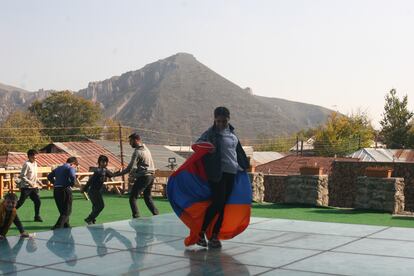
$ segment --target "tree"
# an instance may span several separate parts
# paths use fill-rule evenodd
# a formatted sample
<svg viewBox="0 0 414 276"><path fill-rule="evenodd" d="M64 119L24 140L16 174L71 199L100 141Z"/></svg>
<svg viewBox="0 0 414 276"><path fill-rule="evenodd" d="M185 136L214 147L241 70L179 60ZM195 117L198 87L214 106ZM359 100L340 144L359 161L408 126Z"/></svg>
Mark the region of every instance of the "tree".
<svg viewBox="0 0 414 276"><path fill-rule="evenodd" d="M101 128L97 126L97 122L101 119L101 110L98 103L94 103L79 96L75 95L69 91L54 92L48 97L41 101L34 101L29 108L29 111L37 117L43 124L45 128L44 132L54 141L65 141L78 140L84 138L98 138L101 132Z"/></svg>
<svg viewBox="0 0 414 276"><path fill-rule="evenodd" d="M260 141L257 143L255 143L254 148L255 151L269 151L284 152L288 152L291 147L296 143L296 137L292 136L278 137L272 137L261 133L257 137L256 141Z"/></svg>
<svg viewBox="0 0 414 276"><path fill-rule="evenodd" d="M384 141L388 148L404 148L408 146L409 139L410 121L414 114L408 110L408 98L406 94L401 101L396 95L396 90L392 89L385 97L385 103L383 117L380 123L382 127L381 131Z"/></svg>
<svg viewBox="0 0 414 276"><path fill-rule="evenodd" d="M410 149L414 148L414 119L412 119L410 125L410 129L408 133L408 139L407 148L412 148Z"/></svg>
<svg viewBox="0 0 414 276"><path fill-rule="evenodd" d="M28 112L16 111L8 116L8 118L1 124L0 133L0 154L5 154L9 151L22 151L26 152L27 150L32 148L37 149L41 148L49 143L49 138L43 135L41 130L43 126L39 120L34 116Z"/></svg>
<svg viewBox="0 0 414 276"><path fill-rule="evenodd" d="M336 112L332 112L328 118L326 123L319 128L315 136L314 150L316 154L323 156L344 156L364 147L369 147L374 136L374 130L371 125L371 123L366 114L361 112L347 116L342 115Z"/></svg>

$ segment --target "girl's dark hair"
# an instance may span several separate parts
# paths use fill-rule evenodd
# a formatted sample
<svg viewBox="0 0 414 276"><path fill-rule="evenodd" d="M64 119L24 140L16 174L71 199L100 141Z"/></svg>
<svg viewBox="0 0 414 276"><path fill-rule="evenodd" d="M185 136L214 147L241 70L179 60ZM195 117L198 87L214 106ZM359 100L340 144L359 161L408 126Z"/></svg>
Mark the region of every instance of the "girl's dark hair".
<svg viewBox="0 0 414 276"><path fill-rule="evenodd" d="M219 116L223 116L227 118L230 118L230 112L228 108L221 106L216 108L215 108L214 112L214 116L215 118Z"/></svg>
<svg viewBox="0 0 414 276"><path fill-rule="evenodd" d="M100 155L98 158L98 163L102 161L108 163L109 163L109 161L108 157L104 155Z"/></svg>

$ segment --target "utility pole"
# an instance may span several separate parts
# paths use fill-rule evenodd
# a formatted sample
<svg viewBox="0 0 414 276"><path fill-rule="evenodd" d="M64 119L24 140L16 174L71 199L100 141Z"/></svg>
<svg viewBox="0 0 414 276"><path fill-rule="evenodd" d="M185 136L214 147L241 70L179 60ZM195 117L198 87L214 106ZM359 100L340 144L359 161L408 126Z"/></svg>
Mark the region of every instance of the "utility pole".
<svg viewBox="0 0 414 276"><path fill-rule="evenodd" d="M123 150L122 133L122 127L120 122L119 124L119 136L120 148L121 166L121 170L125 169L124 168L124 155ZM126 190L125 187L125 175L122 175L122 179L123 183L122 187L124 194Z"/></svg>
<svg viewBox="0 0 414 276"><path fill-rule="evenodd" d="M300 149L301 153L301 156L303 156L303 140L301 140L301 151Z"/></svg>
<svg viewBox="0 0 414 276"><path fill-rule="evenodd" d="M299 138L297 134L296 139L296 154L298 157L299 153Z"/></svg>

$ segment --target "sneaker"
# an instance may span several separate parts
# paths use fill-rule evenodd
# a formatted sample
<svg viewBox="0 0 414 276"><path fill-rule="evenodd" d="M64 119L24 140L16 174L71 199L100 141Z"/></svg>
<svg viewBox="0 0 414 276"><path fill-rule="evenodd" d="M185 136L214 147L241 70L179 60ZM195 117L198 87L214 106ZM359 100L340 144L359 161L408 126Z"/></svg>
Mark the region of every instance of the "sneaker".
<svg viewBox="0 0 414 276"><path fill-rule="evenodd" d="M207 247L207 241L206 241L204 233L200 233L199 238L199 239L196 244L203 247Z"/></svg>
<svg viewBox="0 0 414 276"><path fill-rule="evenodd" d="M93 224L93 220L91 220L87 218L85 218L84 221L89 225Z"/></svg>
<svg viewBox="0 0 414 276"><path fill-rule="evenodd" d="M141 216L137 214L133 214L132 217L134 219L138 218Z"/></svg>
<svg viewBox="0 0 414 276"><path fill-rule="evenodd" d="M36 216L35 218L34 216L34 221L37 222L43 222L42 218L40 216Z"/></svg>
<svg viewBox="0 0 414 276"><path fill-rule="evenodd" d="M222 246L221 241L216 238L211 238L213 239L209 240L208 244L208 248L215 249L221 248Z"/></svg>

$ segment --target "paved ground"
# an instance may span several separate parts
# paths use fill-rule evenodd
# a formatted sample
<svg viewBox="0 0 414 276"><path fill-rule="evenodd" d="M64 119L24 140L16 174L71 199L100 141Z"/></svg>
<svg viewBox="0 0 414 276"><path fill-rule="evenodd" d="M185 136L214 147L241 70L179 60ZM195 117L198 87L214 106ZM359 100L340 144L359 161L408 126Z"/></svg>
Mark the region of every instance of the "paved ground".
<svg viewBox="0 0 414 276"><path fill-rule="evenodd" d="M67 275L71 274L104 275L130 274L135 275L215 275L310 275L414 275L414 229L402 228L301 221L277 219L252 218L250 226L244 233L230 241L224 241L222 250L206 250L196 246L184 248L183 239L189 230L172 214L134 220L114 222L90 227L82 227L37 233L34 239L20 240L16 237L9 237L7 241L0 241L0 272L7 275Z"/></svg>

